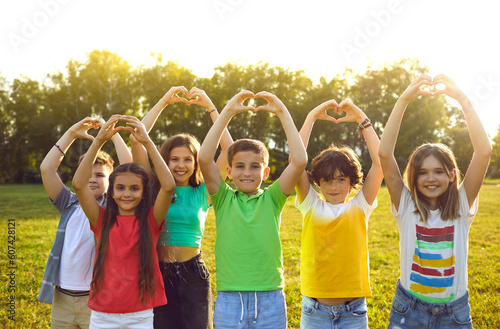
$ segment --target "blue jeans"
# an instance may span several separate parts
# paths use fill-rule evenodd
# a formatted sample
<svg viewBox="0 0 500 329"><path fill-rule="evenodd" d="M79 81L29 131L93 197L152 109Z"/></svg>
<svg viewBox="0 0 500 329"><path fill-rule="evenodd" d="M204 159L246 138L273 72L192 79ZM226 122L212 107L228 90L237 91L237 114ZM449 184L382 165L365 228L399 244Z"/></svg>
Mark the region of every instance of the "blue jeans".
<svg viewBox="0 0 500 329"><path fill-rule="evenodd" d="M241 329L245 328L266 329L286 329L287 325L287 319L285 295L282 289L271 291L219 291L216 299L214 315L214 321L215 329L232 329L236 328Z"/></svg>
<svg viewBox="0 0 500 329"><path fill-rule="evenodd" d="M365 297L358 298L348 303L341 305L328 306L320 303L316 300L306 296L302 296L302 307L300 327L302 329L327 329L348 328L357 329L368 328L367 306Z"/></svg>
<svg viewBox="0 0 500 329"><path fill-rule="evenodd" d="M200 252L197 256L185 262L180 262L168 263L160 262L160 269L162 273L168 304L154 308L154 328L199 329L209 329L213 328L212 306L212 299L210 283L210 275Z"/></svg>
<svg viewBox="0 0 500 329"><path fill-rule="evenodd" d="M404 289L398 281L395 295L393 299L390 315L388 328L427 328L431 329L462 328L472 328L472 322L470 314L469 298L468 293L461 297L451 302L444 304L435 304L423 301L414 296Z"/></svg>

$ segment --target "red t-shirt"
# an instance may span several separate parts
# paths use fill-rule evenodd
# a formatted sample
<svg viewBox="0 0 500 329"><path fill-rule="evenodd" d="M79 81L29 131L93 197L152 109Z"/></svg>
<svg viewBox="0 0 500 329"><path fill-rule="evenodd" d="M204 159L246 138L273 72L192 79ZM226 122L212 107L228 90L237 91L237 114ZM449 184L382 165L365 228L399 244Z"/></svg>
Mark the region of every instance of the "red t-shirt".
<svg viewBox="0 0 500 329"><path fill-rule="evenodd" d="M140 311L167 304L162 275L160 271L156 247L159 235L163 228L163 224L159 228L155 220L152 207L149 212L147 218L151 236L152 253L151 255L154 268L154 277L156 284L156 293L145 305L139 299L139 257L139 224L135 215L118 215L116 222L110 230L107 250L104 263L104 280L97 294L88 303L89 308L96 311L108 313L128 313ZM101 235L103 218L105 209L100 206L99 218L96 227L91 227L99 246Z"/></svg>

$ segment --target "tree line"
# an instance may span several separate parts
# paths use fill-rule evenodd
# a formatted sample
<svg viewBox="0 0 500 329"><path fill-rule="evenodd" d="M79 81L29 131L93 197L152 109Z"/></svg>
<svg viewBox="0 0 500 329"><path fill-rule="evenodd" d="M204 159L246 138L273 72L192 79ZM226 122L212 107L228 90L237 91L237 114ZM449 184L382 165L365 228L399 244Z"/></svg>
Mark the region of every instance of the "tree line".
<svg viewBox="0 0 500 329"><path fill-rule="evenodd" d="M415 59L404 59L381 66L370 66L363 72L355 72L348 68L330 80L323 78L316 84L301 70L295 71L263 62L250 65L226 64L216 67L212 78L198 77L190 70L173 61L165 62L160 54L153 54L153 63L133 67L120 55L104 50L94 50L88 54L85 63L69 59L65 72L49 73L41 82L22 76L10 82L0 76L0 123L3 128L0 133L0 183L40 183L39 165L45 155L59 138L71 125L87 116L102 116L105 120L115 113L141 117L173 86L182 85L189 89L194 86L205 90L219 111L233 95L245 88L254 92L265 90L278 96L288 108L299 130L309 111L321 103L330 99L351 101L362 109L371 120L376 131L380 135L398 97L417 75L428 72L428 68ZM464 173L473 152L462 111L451 105L445 97L421 97L410 104L403 120L395 152L399 166L403 168L412 150L423 142L444 142L455 152L460 170ZM228 126L234 139L250 137L262 140L270 149L271 179L278 177L289 159L285 136L278 119L267 112L250 112L236 116ZM211 121L205 110L196 106L177 103L166 107L150 134L158 146L169 136L181 132L189 132L202 141L211 126ZM336 124L319 121L315 125L308 147L310 159L331 143L350 145L358 154L365 169L371 165L368 152L355 123ZM61 170L63 180L68 181L76 170L78 158L91 145L89 140L77 140L69 150ZM500 177L500 128L494 139L494 151L489 171L490 177ZM114 155L111 144L104 149ZM260 99L255 99L255 105L260 105Z"/></svg>

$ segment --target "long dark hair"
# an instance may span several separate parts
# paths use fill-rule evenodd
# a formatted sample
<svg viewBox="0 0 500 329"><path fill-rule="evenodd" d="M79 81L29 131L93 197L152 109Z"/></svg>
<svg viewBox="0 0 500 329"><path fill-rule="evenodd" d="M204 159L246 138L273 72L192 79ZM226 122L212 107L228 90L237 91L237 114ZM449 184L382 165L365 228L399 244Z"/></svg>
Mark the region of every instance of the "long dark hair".
<svg viewBox="0 0 500 329"><path fill-rule="evenodd" d="M111 174L109 178L109 185L106 197L106 206L102 225L101 238L98 242L97 254L93 271L93 276L91 284L92 291L91 300L101 288L104 276L105 258L109 241L109 233L111 229L116 222L119 212L118 207L113 197L113 189L116 177L121 174L129 172L135 174L141 178L143 186L143 193L142 198L135 210L135 214L139 224L139 286L140 298L141 302L145 304L150 298L154 296L156 284L154 278L154 269L151 257L152 249L151 237L148 225L148 213L150 208L148 175L144 168L137 164L133 163L127 163L117 167Z"/></svg>

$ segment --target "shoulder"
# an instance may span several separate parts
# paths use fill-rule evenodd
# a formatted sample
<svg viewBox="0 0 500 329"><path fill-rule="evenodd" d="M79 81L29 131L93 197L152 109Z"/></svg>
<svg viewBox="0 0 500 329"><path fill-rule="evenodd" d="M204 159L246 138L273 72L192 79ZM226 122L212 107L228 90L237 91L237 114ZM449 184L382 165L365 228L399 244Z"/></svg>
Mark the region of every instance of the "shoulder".
<svg viewBox="0 0 500 329"><path fill-rule="evenodd" d="M324 200L320 197L319 193L317 193L312 184L309 184L309 189L307 194L302 202L300 202L298 197L295 197L295 207L301 211L302 212L307 212L309 209L314 208L317 203L324 202Z"/></svg>

